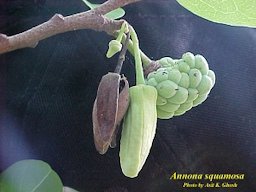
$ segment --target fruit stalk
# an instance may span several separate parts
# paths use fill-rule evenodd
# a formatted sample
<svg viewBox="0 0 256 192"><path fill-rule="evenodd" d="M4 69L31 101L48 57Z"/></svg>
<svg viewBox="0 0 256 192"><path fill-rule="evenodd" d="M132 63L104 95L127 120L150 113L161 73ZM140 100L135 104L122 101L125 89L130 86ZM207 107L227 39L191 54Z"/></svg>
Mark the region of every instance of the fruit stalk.
<svg viewBox="0 0 256 192"><path fill-rule="evenodd" d="M135 60L136 78L136 86L131 87L129 90L129 98L130 102L127 113L124 118L120 144L120 154L119 152L121 168L125 176L132 178L137 177L145 162L149 154L152 145L156 130L157 117L156 106L157 92L155 88L151 86L145 84L144 76L140 54L139 43L136 33L130 25L129 29L131 34L131 38L133 42L133 48Z"/></svg>

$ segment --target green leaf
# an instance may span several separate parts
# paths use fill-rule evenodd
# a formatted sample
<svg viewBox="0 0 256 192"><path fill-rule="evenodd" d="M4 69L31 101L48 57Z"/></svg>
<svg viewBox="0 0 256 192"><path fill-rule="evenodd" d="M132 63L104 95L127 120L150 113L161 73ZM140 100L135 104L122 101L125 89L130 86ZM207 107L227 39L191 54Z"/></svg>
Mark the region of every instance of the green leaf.
<svg viewBox="0 0 256 192"><path fill-rule="evenodd" d="M118 8L106 14L105 16L110 19L118 19L124 16L125 14L125 13L124 9L120 8ZM81 0L91 9L93 9L101 5L102 4L95 4L91 3L87 0Z"/></svg>
<svg viewBox="0 0 256 192"><path fill-rule="evenodd" d="M42 161L38 160L22 160L12 165L3 172L0 176L0 192L63 192L63 186L61 181L58 175L51 168L48 164Z"/></svg>
<svg viewBox="0 0 256 192"><path fill-rule="evenodd" d="M63 187L63 192L79 192L69 187L65 187L67 186Z"/></svg>
<svg viewBox="0 0 256 192"><path fill-rule="evenodd" d="M256 27L256 0L177 0L181 5L193 13L208 20L215 22L220 23L236 26Z"/></svg>

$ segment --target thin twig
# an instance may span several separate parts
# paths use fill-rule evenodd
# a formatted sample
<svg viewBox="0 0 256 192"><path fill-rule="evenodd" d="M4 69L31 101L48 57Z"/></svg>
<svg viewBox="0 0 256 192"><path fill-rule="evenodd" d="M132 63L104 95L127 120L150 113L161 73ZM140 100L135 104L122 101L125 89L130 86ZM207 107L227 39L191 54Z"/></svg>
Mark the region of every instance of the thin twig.
<svg viewBox="0 0 256 192"><path fill-rule="evenodd" d="M143 64L143 67L147 67L152 61L141 49L140 52L140 53ZM128 46L128 50L134 57L133 44L132 40L129 40ZM126 35L124 34L122 38L122 43L124 43L126 39ZM114 36L117 37L117 33L115 33Z"/></svg>
<svg viewBox="0 0 256 192"><path fill-rule="evenodd" d="M126 34L126 39L124 45L123 43L123 47L119 55L119 56L118 60L117 65L114 72L120 74L122 67L124 60L125 62L125 57L127 49L128 49L128 45L130 37L130 32L128 32L127 36Z"/></svg>
<svg viewBox="0 0 256 192"><path fill-rule="evenodd" d="M67 16L65 17L59 14L55 14L51 19L41 24L21 33L12 36L8 36L4 34L0 34L0 54L12 51L21 48L30 47L35 48L38 42L42 40L58 34L70 31L78 30L83 29L92 29L98 31L104 31L109 34L113 34L116 30L120 29L123 20L114 20L108 19L103 15L119 7L122 7L129 4L134 3L141 0L108 0L100 6L92 10Z"/></svg>

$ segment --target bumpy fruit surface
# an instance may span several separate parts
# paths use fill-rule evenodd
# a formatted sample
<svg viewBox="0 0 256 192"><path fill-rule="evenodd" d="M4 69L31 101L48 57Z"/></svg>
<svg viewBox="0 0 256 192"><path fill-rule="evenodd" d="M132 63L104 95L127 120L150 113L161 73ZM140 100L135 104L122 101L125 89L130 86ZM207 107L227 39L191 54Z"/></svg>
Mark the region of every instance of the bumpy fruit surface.
<svg viewBox="0 0 256 192"><path fill-rule="evenodd" d="M194 55L188 51L187 53L183 54L181 59L177 59L175 60L169 57L164 57L158 61L161 66L158 70L153 72L149 73L146 79L146 84L153 86L157 89L158 94L157 103L157 114L158 118L163 119L167 119L184 114L187 111L196 106L200 104L206 100L208 95L213 87L215 83L215 75L213 71L209 69L208 63L205 58L201 55Z"/></svg>

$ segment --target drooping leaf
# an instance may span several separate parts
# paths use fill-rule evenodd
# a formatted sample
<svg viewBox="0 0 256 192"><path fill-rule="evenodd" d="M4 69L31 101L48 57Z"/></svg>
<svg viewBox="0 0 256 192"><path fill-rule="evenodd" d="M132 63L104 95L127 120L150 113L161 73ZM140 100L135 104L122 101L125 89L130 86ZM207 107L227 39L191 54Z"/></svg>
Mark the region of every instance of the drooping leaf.
<svg viewBox="0 0 256 192"><path fill-rule="evenodd" d="M177 0L181 5L193 13L201 17L214 22L226 24L235 26L239 26L256 27L256 0Z"/></svg>
<svg viewBox="0 0 256 192"><path fill-rule="evenodd" d="M125 14L125 13L124 9L120 8L118 8L106 14L105 16L110 19L118 19L124 16ZM94 4L90 2L87 0L81 0L91 9L93 9L101 5L102 4Z"/></svg>
<svg viewBox="0 0 256 192"><path fill-rule="evenodd" d="M12 165L3 172L0 176L0 192L63 192L63 186L61 181L59 177L56 172L52 170L50 166L46 163L42 161L38 160L22 160Z"/></svg>

